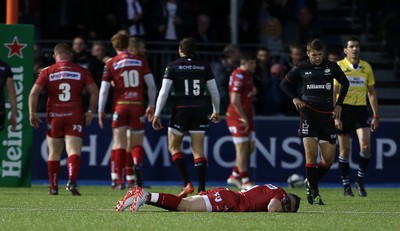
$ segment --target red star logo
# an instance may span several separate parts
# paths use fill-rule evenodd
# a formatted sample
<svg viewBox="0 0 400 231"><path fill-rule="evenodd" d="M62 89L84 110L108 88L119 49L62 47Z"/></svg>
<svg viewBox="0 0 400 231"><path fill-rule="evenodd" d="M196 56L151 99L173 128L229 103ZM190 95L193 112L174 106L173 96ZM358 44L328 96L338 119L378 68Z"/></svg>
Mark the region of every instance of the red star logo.
<svg viewBox="0 0 400 231"><path fill-rule="evenodd" d="M28 45L26 44L19 43L18 37L16 36L15 35L12 43L5 43L4 46L6 46L9 50L8 58L12 57L12 56L16 55L20 58L23 58L22 49L23 49Z"/></svg>

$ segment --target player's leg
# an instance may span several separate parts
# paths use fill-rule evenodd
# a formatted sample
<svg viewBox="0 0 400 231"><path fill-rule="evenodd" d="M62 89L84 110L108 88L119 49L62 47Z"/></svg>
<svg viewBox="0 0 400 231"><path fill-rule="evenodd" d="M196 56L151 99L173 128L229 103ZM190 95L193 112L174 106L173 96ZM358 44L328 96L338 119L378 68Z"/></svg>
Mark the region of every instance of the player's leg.
<svg viewBox="0 0 400 231"><path fill-rule="evenodd" d="M80 195L80 192L78 190L77 179L80 166L80 160L82 144L83 141L81 137L76 136L66 135L65 138L66 151L68 156L67 166L68 172L68 177L67 190L71 191L72 195Z"/></svg>
<svg viewBox="0 0 400 231"><path fill-rule="evenodd" d="M126 133L127 141L125 160L125 175L128 186L129 187L133 187L136 180L134 175L133 166L133 161L131 153L132 148L131 137L131 129L128 128Z"/></svg>
<svg viewBox="0 0 400 231"><path fill-rule="evenodd" d="M170 152L172 156L172 160L176 167L182 179L183 183L182 189L178 196L182 197L186 197L187 194L192 193L193 193L194 189L192 184L189 178L189 175L187 169L186 162L184 157L184 153L181 150L181 146L184 135L183 133L173 128L169 127L168 132L168 147Z"/></svg>
<svg viewBox="0 0 400 231"><path fill-rule="evenodd" d="M49 151L48 158L48 173L50 185L50 188L49 195L57 195L58 193L58 184L59 178L60 162L61 156L64 145L64 138L53 138L49 136L46 137Z"/></svg>
<svg viewBox="0 0 400 231"><path fill-rule="evenodd" d="M142 187L143 185L142 173L141 169L144 152L143 144L144 140L144 130L133 130L131 134L131 139L132 147L130 155L131 153L131 158L133 161L133 169L134 177L136 180L135 185Z"/></svg>
<svg viewBox="0 0 400 231"><path fill-rule="evenodd" d="M115 174L111 173L112 181L117 180L117 184L119 189L125 189L124 184L123 171L125 166L127 141L126 134L128 127L126 126L120 126L118 127L114 127L113 130L113 138L112 155L114 156L115 160Z"/></svg>
<svg viewBox="0 0 400 231"><path fill-rule="evenodd" d="M242 142L235 142L236 158L236 165L238 168L239 173L242 183L241 187L243 188L244 185L248 186L250 182L248 174L248 166L250 151L250 144L251 142L247 139Z"/></svg>
<svg viewBox="0 0 400 231"><path fill-rule="evenodd" d="M363 196L361 197L367 196L364 185L364 181L365 173L367 169L371 154L370 147L371 139L371 135L370 128L368 127L364 127L356 130L360 146L359 161L359 165L356 183L356 187L358 191L359 196Z"/></svg>
<svg viewBox="0 0 400 231"><path fill-rule="evenodd" d="M194 159L194 165L198 175L199 186L198 187L198 193L201 193L207 191L205 190L206 176L207 160L205 156L204 155L204 143L205 131L190 131L191 142L191 146Z"/></svg>
<svg viewBox="0 0 400 231"><path fill-rule="evenodd" d="M339 166L342 182L344 189L344 196L350 196L350 197L354 196L354 195L351 190L350 181L350 163L349 165L350 159L350 135L348 134L340 134L338 135L339 147Z"/></svg>
<svg viewBox="0 0 400 231"><path fill-rule="evenodd" d="M319 197L318 178L317 158L318 156L318 142L317 138L313 137L305 137L303 138L303 142L305 153L305 160L307 183L307 199L310 204L314 204L315 198Z"/></svg>

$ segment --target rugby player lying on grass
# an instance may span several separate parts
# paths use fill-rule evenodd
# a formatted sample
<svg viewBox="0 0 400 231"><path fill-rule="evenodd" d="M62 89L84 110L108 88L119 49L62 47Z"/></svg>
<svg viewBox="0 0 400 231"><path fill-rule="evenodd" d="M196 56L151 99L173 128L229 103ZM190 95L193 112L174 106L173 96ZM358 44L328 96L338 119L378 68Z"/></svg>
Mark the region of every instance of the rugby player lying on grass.
<svg viewBox="0 0 400 231"><path fill-rule="evenodd" d="M148 204L172 211L205 212L297 212L300 204L300 199L297 195L288 193L281 188L272 184L267 184L263 185L256 185L252 187L238 191L233 191L227 188L221 187L208 190L200 195L190 196L192 197L181 198L172 194L162 193L152 193L147 191L140 187L130 189L127 193L117 204L115 210L120 212L129 207L132 212L136 212L144 204Z"/></svg>

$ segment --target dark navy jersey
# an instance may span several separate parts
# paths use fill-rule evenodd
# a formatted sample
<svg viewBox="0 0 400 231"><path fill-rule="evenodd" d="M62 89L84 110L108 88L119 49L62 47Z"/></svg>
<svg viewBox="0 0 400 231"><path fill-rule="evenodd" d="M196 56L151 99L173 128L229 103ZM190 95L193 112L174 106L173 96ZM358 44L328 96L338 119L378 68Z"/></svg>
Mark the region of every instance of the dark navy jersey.
<svg viewBox="0 0 400 231"><path fill-rule="evenodd" d="M326 112L332 111L334 106L333 101L333 90L334 86L333 83L335 79L344 86L345 93L347 92L346 85L348 89L348 81L345 75L336 62L331 62L324 59L320 65L311 64L309 60L306 60L299 63L290 70L283 81L282 88L292 98L299 97L293 87L290 87L291 83L296 85L301 84L302 88L302 93L301 98L309 107ZM344 96L338 99L338 104L342 104Z"/></svg>
<svg viewBox="0 0 400 231"><path fill-rule="evenodd" d="M5 103L4 92L4 88L6 85L7 78L12 78L13 74L11 70L9 65L5 62L1 60L0 61L0 112L4 112L5 110Z"/></svg>
<svg viewBox="0 0 400 231"><path fill-rule="evenodd" d="M208 80L215 79L210 66L207 62L201 61L194 57L190 56L186 57L183 57L172 62L167 66L163 78L173 80L174 100L174 105L180 107L205 106L207 105L205 94L206 84Z"/></svg>

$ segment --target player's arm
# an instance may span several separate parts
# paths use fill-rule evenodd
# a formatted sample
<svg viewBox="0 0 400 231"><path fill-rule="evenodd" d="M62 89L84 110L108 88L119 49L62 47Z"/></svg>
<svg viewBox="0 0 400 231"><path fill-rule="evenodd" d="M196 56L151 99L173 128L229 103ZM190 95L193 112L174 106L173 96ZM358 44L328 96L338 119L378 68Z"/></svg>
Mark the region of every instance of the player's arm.
<svg viewBox="0 0 400 231"><path fill-rule="evenodd" d="M268 212L282 212L283 210L282 202L278 199L273 198L268 205Z"/></svg>
<svg viewBox="0 0 400 231"><path fill-rule="evenodd" d="M215 79L212 79L207 81L207 88L210 93L213 107L213 113L210 118L212 122L217 123L220 121L219 111L220 103L220 97Z"/></svg>
<svg viewBox="0 0 400 231"><path fill-rule="evenodd" d="M162 86L159 93L156 104L156 108L152 125L154 129L158 130L162 128L163 128L160 117L162 110L166 103L170 89L172 85L173 81L170 79L163 79Z"/></svg>
<svg viewBox="0 0 400 231"><path fill-rule="evenodd" d="M86 126L88 126L90 125L93 118L93 114L95 111L97 106L99 95L99 91L97 86L94 82L86 86L86 88L90 95L89 108L85 115L85 120Z"/></svg>
<svg viewBox="0 0 400 231"><path fill-rule="evenodd" d="M298 111L305 106L305 103L300 99L302 98L298 95L297 88L297 87L299 83L298 79L300 78L300 74L298 72L298 68L299 67L295 66L289 72L282 80L280 84L280 87L285 93L292 101Z"/></svg>
<svg viewBox="0 0 400 231"><path fill-rule="evenodd" d="M347 94L349 87L349 82L346 76L343 72L338 66L338 74L335 78L340 84L339 96L338 97L336 101L336 103L334 107L333 116L334 119L340 119L343 102Z"/></svg>
<svg viewBox="0 0 400 231"><path fill-rule="evenodd" d="M13 78L7 78L6 83L7 90L10 104L11 110L11 115L10 120L11 130L14 131L16 127L17 121L17 117L16 119L17 113L17 105L16 92Z"/></svg>
<svg viewBox="0 0 400 231"><path fill-rule="evenodd" d="M372 86L368 86L368 97L369 101L373 114L373 119L371 123L371 130L374 131L379 127L379 120L378 107L378 103L377 96L374 85L370 85Z"/></svg>
<svg viewBox="0 0 400 231"><path fill-rule="evenodd" d="M338 95L340 86L336 85L334 85L333 92L333 105L336 105L336 96ZM344 129L343 128L343 125L341 120L337 118L335 120L335 127L340 130Z"/></svg>
<svg viewBox="0 0 400 231"><path fill-rule="evenodd" d="M38 99L40 94L43 89L40 85L36 84L35 83L31 90L29 97L28 103L29 109L29 113L30 125L35 128L37 128L41 122L41 121L37 113L37 111Z"/></svg>
<svg viewBox="0 0 400 231"><path fill-rule="evenodd" d="M144 76L144 80L147 86L148 102L148 107L146 110L146 115L148 119L148 121L152 121L154 116L154 111L156 95L156 88L153 75L152 73L149 73Z"/></svg>
<svg viewBox="0 0 400 231"><path fill-rule="evenodd" d="M100 128L104 128L104 126L105 112L104 112L109 92L110 86L111 88L111 83L107 81L102 81L99 93L98 112L99 126Z"/></svg>

